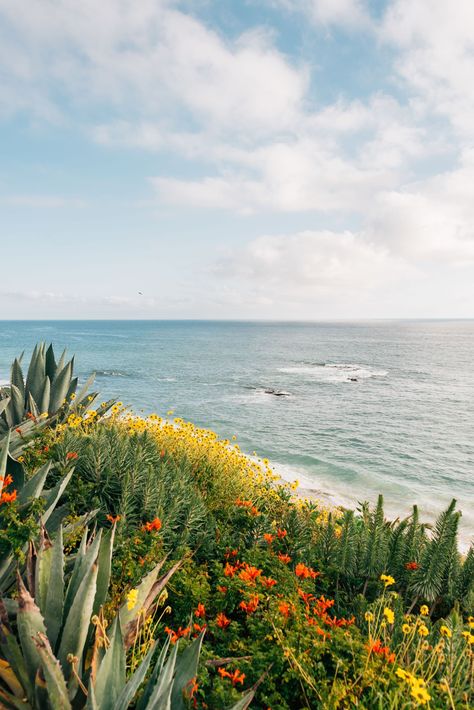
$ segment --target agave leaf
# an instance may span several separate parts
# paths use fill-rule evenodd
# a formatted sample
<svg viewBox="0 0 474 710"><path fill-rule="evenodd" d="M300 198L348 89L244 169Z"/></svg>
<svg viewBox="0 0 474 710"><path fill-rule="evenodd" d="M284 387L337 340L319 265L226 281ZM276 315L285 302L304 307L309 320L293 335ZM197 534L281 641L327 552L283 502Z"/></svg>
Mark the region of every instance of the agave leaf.
<svg viewBox="0 0 474 710"><path fill-rule="evenodd" d="M43 465L21 489L18 498L19 504L29 503L31 499L37 499L42 493L44 484L51 467L51 462L48 462Z"/></svg>
<svg viewBox="0 0 474 710"><path fill-rule="evenodd" d="M14 385L19 391L22 397L23 403L23 407L24 409L25 388L25 384L22 369L19 361L16 357L12 364L11 371L11 385Z"/></svg>
<svg viewBox="0 0 474 710"><path fill-rule="evenodd" d="M17 622L18 634L23 654L27 674L29 682L29 688L24 690L29 690L28 696L31 702L34 695L33 691L34 687L36 674L40 666L41 660L36 646L33 640L38 632L45 634L46 630L44 625L44 621L40 611L24 584L19 574L17 575L18 585L18 598L19 606L17 618Z"/></svg>
<svg viewBox="0 0 474 710"><path fill-rule="evenodd" d="M96 701L95 697L94 688L91 680L89 680L88 692L87 701L85 706L85 710L99 710L99 707Z"/></svg>
<svg viewBox="0 0 474 710"><path fill-rule="evenodd" d="M64 593L64 564L63 541L62 527L60 527L50 552L50 575L44 605L44 618L49 641L54 648L56 644L61 626L63 613Z"/></svg>
<svg viewBox="0 0 474 710"><path fill-rule="evenodd" d="M147 710L171 710L171 697L177 654L179 643L176 643L173 647L171 652L162 670L159 674L157 681L151 692L148 702L146 706Z"/></svg>
<svg viewBox="0 0 474 710"><path fill-rule="evenodd" d="M87 395L89 389L94 382L96 374L92 373L84 384L81 388L77 394L76 400L75 402L75 406L80 405Z"/></svg>
<svg viewBox="0 0 474 710"><path fill-rule="evenodd" d="M44 678L48 700L48 704L51 710L69 710L71 707L68 696L68 692L65 680L59 662L54 656L48 638L39 632L34 640L36 644L41 661L41 667Z"/></svg>
<svg viewBox="0 0 474 710"><path fill-rule="evenodd" d="M122 691L116 702L114 710L127 710L130 704L144 680L145 678L156 648L156 642L153 642L152 646Z"/></svg>
<svg viewBox="0 0 474 710"><path fill-rule="evenodd" d="M124 646L118 617L115 617L109 637L110 644L104 656L97 672L94 686L95 698L101 710L114 710L117 699L125 686L126 678L126 662Z"/></svg>
<svg viewBox="0 0 474 710"><path fill-rule="evenodd" d="M41 412L41 414L45 413L49 413L50 409L50 401L51 383L50 379L47 375L44 382L44 387L42 392L40 401L39 405Z"/></svg>
<svg viewBox="0 0 474 710"><path fill-rule="evenodd" d="M13 480L11 485L13 489L20 491L23 489L25 480L25 473L23 465L19 461L12 457L9 452L7 459L7 469Z"/></svg>
<svg viewBox="0 0 474 710"><path fill-rule="evenodd" d="M56 366L55 374L54 374L52 382L54 381L54 380L64 367L66 354L66 349L64 349Z"/></svg>
<svg viewBox="0 0 474 710"><path fill-rule="evenodd" d="M28 395L28 411L34 418L38 418L40 413L39 408L37 402L33 396L31 392L29 392ZM41 397L41 392L40 395ZM38 401L39 403L39 398Z"/></svg>
<svg viewBox="0 0 474 710"><path fill-rule="evenodd" d="M0 708L7 710L11 708L18 708L18 710L28 710L32 707L26 703L24 698L21 699L17 698L1 688L0 689L0 701L4 700L4 704L0 703Z"/></svg>
<svg viewBox="0 0 474 710"><path fill-rule="evenodd" d="M42 522L45 524L48 520L68 483L73 473L73 469L71 469L59 482L54 488L44 492L44 496L46 500L45 510L42 515Z"/></svg>
<svg viewBox="0 0 474 710"><path fill-rule="evenodd" d="M16 638L12 633L8 621L8 616L5 607L4 602L0 599L0 614L1 618L0 643L2 653L15 675L15 676L23 688L23 695L30 686L24 658L22 651Z"/></svg>
<svg viewBox="0 0 474 710"><path fill-rule="evenodd" d="M55 375L57 367L55 359L54 351L52 343L50 344L46 352L45 359L45 370L46 374L49 378L51 382Z"/></svg>
<svg viewBox="0 0 474 710"><path fill-rule="evenodd" d="M69 677L70 673L67 662L67 656L70 654L78 658L80 664L91 618L96 588L97 573L98 569L97 564L93 564L88 570L84 576L75 595L65 621L62 633L58 654L58 658L63 667L66 677Z"/></svg>
<svg viewBox="0 0 474 710"><path fill-rule="evenodd" d="M0 414L7 408L10 401L10 397L7 396L0 400ZM2 388L0 388L0 393L2 390Z"/></svg>
<svg viewBox="0 0 474 710"><path fill-rule="evenodd" d="M45 356L43 344L40 344L40 346L35 348L28 371L26 383L26 391L33 399L36 404L40 401L44 385L45 369ZM34 414L33 410L30 411Z"/></svg>
<svg viewBox="0 0 474 710"><path fill-rule="evenodd" d="M19 424L24 418L25 413L24 400L24 395L19 388L12 384L10 388L10 395L11 399L9 407L13 424Z"/></svg>
<svg viewBox="0 0 474 710"><path fill-rule="evenodd" d="M162 672L168 651L170 644L170 638L168 638L161 648L159 655L149 679L137 704L137 710L145 710L148 706L149 700L154 689Z"/></svg>
<svg viewBox="0 0 474 710"><path fill-rule="evenodd" d="M247 709L254 698L256 691L265 678L268 674L271 668L271 665L262 675L252 687L240 699L237 703L232 706L229 710L247 710Z"/></svg>
<svg viewBox="0 0 474 710"><path fill-rule="evenodd" d="M2 447L0 451L0 479L2 479L2 484L6 474L6 470L8 454L9 447L10 441L10 432L8 432L5 438L2 442ZM2 487L0 483L0 492Z"/></svg>
<svg viewBox="0 0 474 710"><path fill-rule="evenodd" d="M79 378L75 377L71 379L69 387L66 395L66 399L69 404L71 396L72 395L76 393L76 391L78 383L78 379Z"/></svg>
<svg viewBox="0 0 474 710"><path fill-rule="evenodd" d="M105 602L107 595L110 580L112 557L114 539L116 526L115 525L103 535L100 545L98 556L98 560L99 570L97 580L97 589L94 604L93 613L97 614L100 608Z"/></svg>
<svg viewBox="0 0 474 710"><path fill-rule="evenodd" d="M171 696L171 707L175 710L186 710L187 706L184 699L184 691L189 684L197 675L197 671L200 653L205 631L204 629L195 640L190 645L186 647L177 660L174 679Z"/></svg>
<svg viewBox="0 0 474 710"><path fill-rule="evenodd" d="M57 375L52 384L51 389L50 407L49 412L51 414L57 413L66 398L72 374L72 360L64 366L64 368Z"/></svg>
<svg viewBox="0 0 474 710"><path fill-rule="evenodd" d="M24 696L24 692L23 688L9 663L5 660L0 658L0 678L9 688L12 693L16 696L20 698Z"/></svg>
<svg viewBox="0 0 474 710"><path fill-rule="evenodd" d="M85 531L80 548L76 557L75 563L72 575L68 586L64 603L64 619L68 616L83 580L97 560L99 552L101 540L101 530L96 536L90 544L88 548L85 547L84 541L87 535L87 531Z"/></svg>
<svg viewBox="0 0 474 710"><path fill-rule="evenodd" d="M39 607L44 618L44 613L46 598L50 577L52 553L52 545L49 539L45 534L44 527L41 530L40 542L36 554L34 581L34 593L35 601ZM31 559L29 554L28 560Z"/></svg>

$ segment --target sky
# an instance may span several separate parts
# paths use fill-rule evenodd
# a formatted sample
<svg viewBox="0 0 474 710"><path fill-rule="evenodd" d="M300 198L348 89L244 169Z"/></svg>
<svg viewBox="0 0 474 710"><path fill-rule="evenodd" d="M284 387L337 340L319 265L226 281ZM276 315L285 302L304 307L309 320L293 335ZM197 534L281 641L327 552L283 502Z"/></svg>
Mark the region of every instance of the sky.
<svg viewBox="0 0 474 710"><path fill-rule="evenodd" d="M474 318L474 3L465 0L111 0L0 0L0 318L156 318L265 319Z"/></svg>

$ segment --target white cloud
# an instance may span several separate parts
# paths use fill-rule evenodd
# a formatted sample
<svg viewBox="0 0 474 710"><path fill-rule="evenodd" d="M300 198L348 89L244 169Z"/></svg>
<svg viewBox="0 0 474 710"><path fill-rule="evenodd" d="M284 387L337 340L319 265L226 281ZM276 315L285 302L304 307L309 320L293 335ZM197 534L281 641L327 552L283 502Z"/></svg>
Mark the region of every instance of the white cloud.
<svg viewBox="0 0 474 710"><path fill-rule="evenodd" d="M368 28L371 23L370 16L364 0L266 0L273 6L285 8L291 11L303 12L309 19L317 25L330 26L335 25L360 29L362 27Z"/></svg>
<svg viewBox="0 0 474 710"><path fill-rule="evenodd" d="M398 257L393 257L387 249L369 242L363 235L347 231L339 233L327 231L305 231L294 234L262 236L250 242L245 248L230 255L218 264L218 272L227 278L234 277L245 283L257 297L263 295L272 303L285 302L288 298L294 303L305 302L310 304L336 302L347 303L348 299L359 302L374 290L405 279L414 274L414 269Z"/></svg>

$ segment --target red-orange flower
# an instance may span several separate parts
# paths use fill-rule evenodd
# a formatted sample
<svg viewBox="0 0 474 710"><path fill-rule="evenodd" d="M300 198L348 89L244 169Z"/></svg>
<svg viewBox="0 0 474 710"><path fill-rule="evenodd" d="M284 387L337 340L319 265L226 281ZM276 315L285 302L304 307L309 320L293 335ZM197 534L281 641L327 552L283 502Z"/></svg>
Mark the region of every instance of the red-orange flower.
<svg viewBox="0 0 474 710"><path fill-rule="evenodd" d="M395 660L395 653L391 652L388 646L383 646L379 640L370 643L368 647L369 655L372 653L379 655L385 658L389 663L393 663Z"/></svg>
<svg viewBox="0 0 474 710"><path fill-rule="evenodd" d="M224 568L224 575L232 578L238 570L238 567L230 564L231 563L226 563L225 567Z"/></svg>
<svg viewBox="0 0 474 710"><path fill-rule="evenodd" d="M13 490L11 493L3 492L0 499L0 504L5 503L10 503L16 500L17 496L17 491Z"/></svg>
<svg viewBox="0 0 474 710"><path fill-rule="evenodd" d="M187 637L191 631L191 627L184 627L186 628L179 627L177 631L174 631L168 627L165 627L165 631L170 637L171 643L174 644L178 641L179 638L183 637Z"/></svg>
<svg viewBox="0 0 474 710"><path fill-rule="evenodd" d="M198 603L197 609L195 611L195 616L199 618L204 618L206 614L205 606L201 603Z"/></svg>
<svg viewBox="0 0 474 710"><path fill-rule="evenodd" d="M239 607L243 610L248 614L254 613L258 607L259 601L259 595L253 595L248 602L242 601L240 602Z"/></svg>
<svg viewBox="0 0 474 710"><path fill-rule="evenodd" d="M228 587L222 585L218 585L216 588L218 589L216 590L223 594L226 594L228 590Z"/></svg>
<svg viewBox="0 0 474 710"><path fill-rule="evenodd" d="M295 569L295 573L298 577L303 578L310 578L314 579L318 577L320 573L315 571L311 568L302 563L298 563Z"/></svg>
<svg viewBox="0 0 474 710"><path fill-rule="evenodd" d="M75 452L68 452L66 455L66 460L74 460L78 458L78 454Z"/></svg>
<svg viewBox="0 0 474 710"><path fill-rule="evenodd" d="M269 589L273 587L273 586L277 584L277 582L275 579L268 577L261 576L259 579L260 583L267 589Z"/></svg>
<svg viewBox="0 0 474 710"><path fill-rule="evenodd" d="M278 555L278 559L285 564L289 564L290 563L292 558L287 554L279 553Z"/></svg>
<svg viewBox="0 0 474 710"><path fill-rule="evenodd" d="M113 524L117 523L121 518L121 516L119 515L113 516L109 514L106 517L107 520Z"/></svg>
<svg viewBox="0 0 474 710"><path fill-rule="evenodd" d="M286 602L280 602L278 606L278 609L281 614L287 618L289 617L292 608L290 604Z"/></svg>
<svg viewBox="0 0 474 710"><path fill-rule="evenodd" d="M216 622L217 626L223 629L225 629L229 626L231 622L226 616L223 612L221 612L217 614L216 618Z"/></svg>
<svg viewBox="0 0 474 710"><path fill-rule="evenodd" d="M259 569L253 566L249 565L245 563L243 569L240 571L239 576L240 579L250 584L255 584L255 580L262 574L262 570Z"/></svg>
<svg viewBox="0 0 474 710"><path fill-rule="evenodd" d="M286 529L278 529L277 531L277 535L279 539L282 539L286 537L287 536L287 532Z"/></svg>
<svg viewBox="0 0 474 710"><path fill-rule="evenodd" d="M269 533L264 533L263 537L264 537L265 542L270 545L271 544L273 543L274 539L274 535Z"/></svg>
<svg viewBox="0 0 474 710"><path fill-rule="evenodd" d="M153 521L145 523L142 527L142 530L149 532L154 531L158 531L160 530L162 526L162 522L159 518L155 518Z"/></svg>
<svg viewBox="0 0 474 710"><path fill-rule="evenodd" d="M409 562L405 564L405 568L408 570L415 570L419 569L419 565L417 562L413 561L414 562Z"/></svg>
<svg viewBox="0 0 474 710"><path fill-rule="evenodd" d="M237 668L233 673L230 673L223 668L219 668L218 671L219 675L223 678L229 678L234 686L238 683L243 684L245 678L245 674L241 673Z"/></svg>

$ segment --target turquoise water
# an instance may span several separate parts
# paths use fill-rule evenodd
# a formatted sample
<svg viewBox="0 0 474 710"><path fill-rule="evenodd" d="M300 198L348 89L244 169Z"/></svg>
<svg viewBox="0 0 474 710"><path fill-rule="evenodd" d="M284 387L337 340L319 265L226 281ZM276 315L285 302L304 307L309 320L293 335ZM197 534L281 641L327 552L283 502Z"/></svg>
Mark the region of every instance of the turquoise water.
<svg viewBox="0 0 474 710"><path fill-rule="evenodd" d="M474 534L474 321L425 321L338 323L290 323L108 321L0 322L0 381L6 379L12 358L24 349L28 353L40 338L77 354L78 373L82 378L95 369L98 387L104 399L115 395L138 411L163 413L172 408L177 415L230 437L235 434L242 449L269 458L279 473L333 502L352 504L384 494L388 511L393 515L406 513L413 502L419 503L428 520L455 496L463 511L462 536L465 544Z"/></svg>

